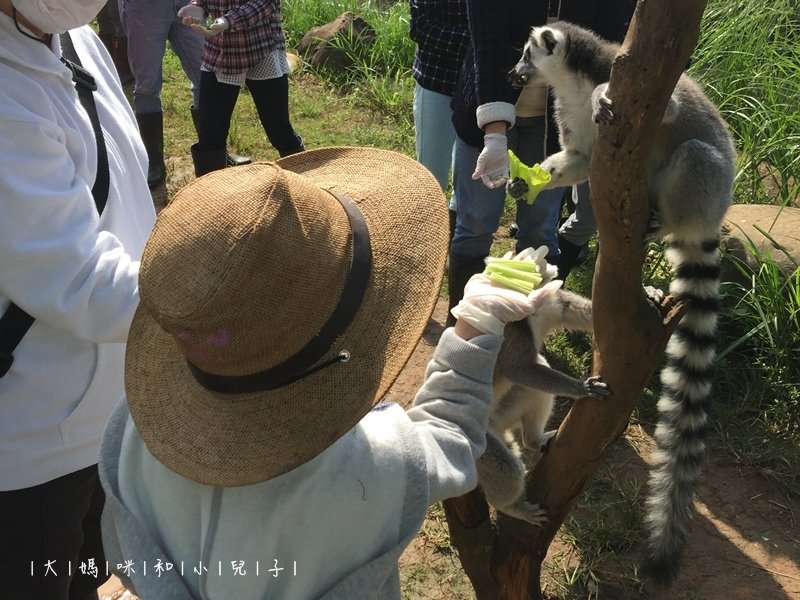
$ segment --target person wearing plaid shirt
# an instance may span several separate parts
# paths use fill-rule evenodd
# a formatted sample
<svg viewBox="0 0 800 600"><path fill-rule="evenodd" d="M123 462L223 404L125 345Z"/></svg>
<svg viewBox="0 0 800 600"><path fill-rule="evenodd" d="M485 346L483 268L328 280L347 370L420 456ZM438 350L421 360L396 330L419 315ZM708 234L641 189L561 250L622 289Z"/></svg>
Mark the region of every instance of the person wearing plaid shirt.
<svg viewBox="0 0 800 600"><path fill-rule="evenodd" d="M282 157L305 150L301 139L290 122L288 99L288 75L291 71L285 52L285 37L283 32L280 0L193 0L177 14L184 23L206 38L202 58L198 133L199 141L191 147L196 176L226 167L225 144L233 112L241 86L246 85L254 101L261 122L270 143ZM214 21L205 27L207 16Z"/></svg>
<svg viewBox="0 0 800 600"><path fill-rule="evenodd" d="M436 178L443 190L447 190L453 157L455 133L451 118L452 112L450 105L469 40L466 0L410 0L410 36L418 45L412 69L412 73L416 81L413 104L417 160L429 169ZM455 193L449 201L451 238L455 221Z"/></svg>

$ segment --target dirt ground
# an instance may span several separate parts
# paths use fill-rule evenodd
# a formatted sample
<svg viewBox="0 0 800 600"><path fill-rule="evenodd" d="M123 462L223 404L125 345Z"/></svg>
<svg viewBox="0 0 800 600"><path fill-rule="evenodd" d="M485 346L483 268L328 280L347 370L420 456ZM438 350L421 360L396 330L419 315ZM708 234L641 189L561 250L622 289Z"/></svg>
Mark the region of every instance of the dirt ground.
<svg viewBox="0 0 800 600"><path fill-rule="evenodd" d="M630 555L622 557L617 548L606 566L602 557L593 559L599 573L614 573L615 577L572 583L567 575L581 564L580 548L559 537L551 547L545 567L553 574L553 581L545 584L545 592L561 598L614 599L642 598L656 600L800 600L800 502L789 501L755 474L741 472L724 454L712 448L699 491L698 514L688 541L683 565L676 583L667 591L649 589L634 572L639 546L625 551ZM401 576L404 600L471 600L475 597L449 542L441 510L433 508L421 532L401 557ZM423 378L424 370L442 331L446 313L446 301L440 299L421 341L386 399L408 406ZM652 440L638 425L636 432L616 443L600 475L609 478L628 478L638 485L645 479ZM117 579L112 579L100 589L102 600L129 600ZM157 208L163 206L163 187L153 195ZM172 165L173 173L185 171L187 165ZM187 173L174 179L187 179L192 177Z"/></svg>

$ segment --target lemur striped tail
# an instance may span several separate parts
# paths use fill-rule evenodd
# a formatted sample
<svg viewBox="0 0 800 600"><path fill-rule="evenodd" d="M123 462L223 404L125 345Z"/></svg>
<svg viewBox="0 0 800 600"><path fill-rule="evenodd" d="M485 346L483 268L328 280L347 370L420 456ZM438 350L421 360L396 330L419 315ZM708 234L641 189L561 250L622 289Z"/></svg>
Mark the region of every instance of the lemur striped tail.
<svg viewBox="0 0 800 600"><path fill-rule="evenodd" d="M644 568L655 581L665 585L674 580L678 571L682 552L694 513L695 486L706 455L707 411L710 402L719 302L719 239L699 242L672 241L666 255L676 274L669 291L689 303L689 307L667 345L667 362L661 373L662 394L658 402L659 420L655 433L657 448L654 456L655 466L650 476L645 524L648 530L649 542Z"/></svg>

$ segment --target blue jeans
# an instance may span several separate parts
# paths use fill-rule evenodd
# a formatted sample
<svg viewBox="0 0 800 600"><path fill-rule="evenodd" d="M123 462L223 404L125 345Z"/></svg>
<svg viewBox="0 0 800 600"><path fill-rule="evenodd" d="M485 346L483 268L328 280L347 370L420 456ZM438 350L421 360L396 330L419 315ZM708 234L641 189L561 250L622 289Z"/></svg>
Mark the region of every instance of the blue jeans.
<svg viewBox="0 0 800 600"><path fill-rule="evenodd" d="M118 0L122 25L128 38L128 58L135 81L133 93L134 111L138 116L162 112L161 91L163 82L162 64L168 40L190 82L195 107L199 107L200 68L204 39L178 20L177 13L189 0Z"/></svg>
<svg viewBox="0 0 800 600"><path fill-rule="evenodd" d="M413 109L417 160L429 170L438 181L443 191L447 190L451 171L455 155L455 142L456 136L452 121L452 110L450 106L451 97L425 88L416 83L413 99ZM455 210L455 193L450 200L449 206L450 210Z"/></svg>
<svg viewBox="0 0 800 600"><path fill-rule="evenodd" d="M482 258L489 254L495 233L499 225L505 202L505 188L488 189L480 179L473 180L472 175L482 148L474 148L457 137L454 170L454 186L458 199L456 226L451 248L452 254L466 258ZM519 200L516 205L516 221L519 228L516 246L517 253L528 247L548 246L549 251L547 257L550 261L559 255L557 235L563 188L554 188L540 193L531 205ZM508 131L508 146L522 162L528 165L542 162L544 154L545 117L518 118L515 126Z"/></svg>

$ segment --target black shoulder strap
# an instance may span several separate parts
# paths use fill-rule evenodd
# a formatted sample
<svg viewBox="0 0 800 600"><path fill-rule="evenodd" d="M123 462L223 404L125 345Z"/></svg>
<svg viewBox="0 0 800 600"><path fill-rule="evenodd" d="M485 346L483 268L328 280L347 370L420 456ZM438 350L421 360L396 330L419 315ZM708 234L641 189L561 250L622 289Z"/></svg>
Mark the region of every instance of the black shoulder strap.
<svg viewBox="0 0 800 600"><path fill-rule="evenodd" d="M107 152L93 95L97 87L93 76L83 68L68 32L60 36L62 48L62 62L71 69L74 83L82 105L88 114L96 137L97 155L97 173L92 193L98 213L102 213L107 201L110 179ZM34 322L34 318L12 302L0 319L0 379L7 373L13 362L13 352Z"/></svg>

